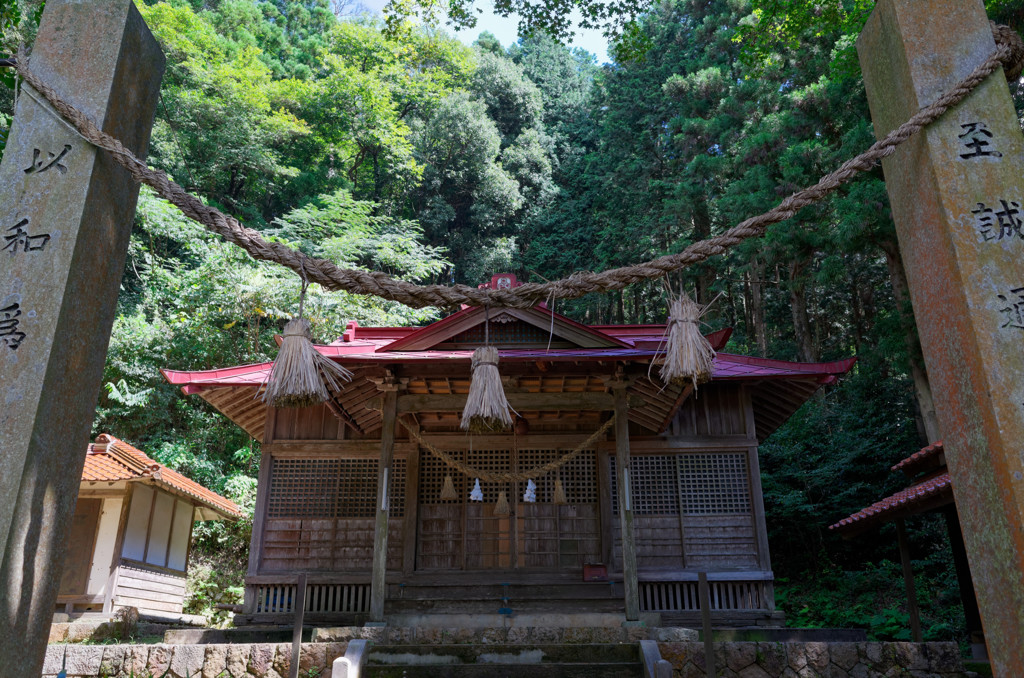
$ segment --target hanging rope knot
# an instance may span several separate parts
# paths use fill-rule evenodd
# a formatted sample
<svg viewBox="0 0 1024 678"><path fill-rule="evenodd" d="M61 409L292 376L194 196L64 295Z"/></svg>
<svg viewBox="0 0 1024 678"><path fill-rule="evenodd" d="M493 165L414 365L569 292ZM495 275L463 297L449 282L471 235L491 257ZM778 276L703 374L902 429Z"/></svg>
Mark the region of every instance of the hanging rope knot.
<svg viewBox="0 0 1024 678"><path fill-rule="evenodd" d="M683 384L691 384L695 387L711 379L715 352L709 341L702 334L699 328L701 316L706 312L710 304L703 306L695 302L682 291L670 304L669 320L666 325L665 350L660 374L664 383Z"/></svg>
<svg viewBox="0 0 1024 678"><path fill-rule="evenodd" d="M499 363L495 362L484 361L474 362L473 369L476 369L477 367L486 366L492 366L497 367Z"/></svg>
<svg viewBox="0 0 1024 678"><path fill-rule="evenodd" d="M1008 81L1016 81L1024 70L1024 41L1018 33L1009 26L996 24L995 22L990 22L993 37L997 45L1002 48L1001 61Z"/></svg>
<svg viewBox="0 0 1024 678"><path fill-rule="evenodd" d="M287 337L302 336L310 339L312 338L310 325L307 321L303 323L297 322L289 321L282 333L282 337Z"/></svg>

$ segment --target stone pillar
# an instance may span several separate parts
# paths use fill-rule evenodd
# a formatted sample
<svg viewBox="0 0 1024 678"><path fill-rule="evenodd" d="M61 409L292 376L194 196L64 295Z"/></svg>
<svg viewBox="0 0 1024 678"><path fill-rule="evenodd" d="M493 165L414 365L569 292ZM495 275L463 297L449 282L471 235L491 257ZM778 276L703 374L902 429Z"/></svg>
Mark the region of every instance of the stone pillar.
<svg viewBox="0 0 1024 678"><path fill-rule="evenodd" d="M1015 675L1024 663L1024 357L1024 141L1004 75L998 70L965 100L882 162L937 413L967 550L996 675ZM968 74L996 49L981 0L879 0L857 43L876 135L880 138Z"/></svg>
<svg viewBox="0 0 1024 678"><path fill-rule="evenodd" d="M0 403L0 619L0 677L39 675L62 570L63 551L75 506L138 193L138 185L106 155L80 138L27 86L22 90L0 172ZM146 154L164 63L162 52L130 0L48 0L29 66L69 101L142 157Z"/></svg>

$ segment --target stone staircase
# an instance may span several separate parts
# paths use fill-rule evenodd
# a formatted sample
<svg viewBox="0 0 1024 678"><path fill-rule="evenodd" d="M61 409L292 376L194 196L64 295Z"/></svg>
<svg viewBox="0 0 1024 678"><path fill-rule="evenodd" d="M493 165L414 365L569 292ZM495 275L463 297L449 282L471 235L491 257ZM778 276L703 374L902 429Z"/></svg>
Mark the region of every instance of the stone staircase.
<svg viewBox="0 0 1024 678"><path fill-rule="evenodd" d="M377 645L369 649L359 678L524 678L642 678L643 671L638 644L627 644L485 645Z"/></svg>

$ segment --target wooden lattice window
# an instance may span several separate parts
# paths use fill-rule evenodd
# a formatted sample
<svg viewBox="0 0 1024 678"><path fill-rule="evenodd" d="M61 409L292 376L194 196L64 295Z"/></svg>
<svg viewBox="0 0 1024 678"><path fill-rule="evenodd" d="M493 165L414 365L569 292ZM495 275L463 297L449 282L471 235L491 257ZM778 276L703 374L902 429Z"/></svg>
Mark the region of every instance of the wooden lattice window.
<svg viewBox="0 0 1024 678"><path fill-rule="evenodd" d="M746 452L715 453L683 453L672 455L655 455L633 456L630 461L630 492L634 513L640 515L679 515L681 507L684 515L750 514L751 502ZM617 515L619 510L617 486L616 457L609 457L613 514Z"/></svg>
<svg viewBox="0 0 1024 678"><path fill-rule="evenodd" d="M751 512L751 503L747 455L744 451L727 453L692 453L679 455L679 475L684 514L692 515L715 514L746 514Z"/></svg>
<svg viewBox="0 0 1024 678"><path fill-rule="evenodd" d="M419 480L419 502L425 504L457 504L467 501L468 496L467 481L464 475L450 468L443 461L428 453L424 453L421 457ZM458 498L453 500L442 500L440 496L443 486L444 477L451 473ZM449 455L462 462L463 456L463 451L447 451Z"/></svg>
<svg viewBox="0 0 1024 678"><path fill-rule="evenodd" d="M490 472L506 472L511 469L511 450L467 450L465 454L466 464L471 467ZM507 493L510 491L509 483L499 482L486 482L481 479L481 487L483 495L483 504L493 504L497 501L499 493L503 491ZM476 479L467 478L467 485L465 497L467 497Z"/></svg>
<svg viewBox="0 0 1024 678"><path fill-rule="evenodd" d="M568 504L596 504L598 500L598 483L596 469L596 452L584 451L561 467L535 480L537 488L536 499L538 503L549 503L553 501L556 478L561 480ZM527 470L557 459L567 452L563 450L531 450L519 450L518 457L518 469ZM521 498L527 486L526 482L517 483L516 495Z"/></svg>
<svg viewBox="0 0 1024 678"><path fill-rule="evenodd" d="M340 476L340 459L286 459L274 458L272 464L270 489L268 497L268 514L269 518L335 517L337 509L338 488Z"/></svg>
<svg viewBox="0 0 1024 678"><path fill-rule="evenodd" d="M268 504L268 518L370 518L376 515L378 459L315 459L273 458ZM397 458L393 460L390 486L390 513L393 518L404 517L406 462L405 458Z"/></svg>
<svg viewBox="0 0 1024 678"><path fill-rule="evenodd" d="M630 461L630 493L634 515L679 515L677 455L650 456L633 456ZM618 514L617 478L615 457L610 457L613 513Z"/></svg>

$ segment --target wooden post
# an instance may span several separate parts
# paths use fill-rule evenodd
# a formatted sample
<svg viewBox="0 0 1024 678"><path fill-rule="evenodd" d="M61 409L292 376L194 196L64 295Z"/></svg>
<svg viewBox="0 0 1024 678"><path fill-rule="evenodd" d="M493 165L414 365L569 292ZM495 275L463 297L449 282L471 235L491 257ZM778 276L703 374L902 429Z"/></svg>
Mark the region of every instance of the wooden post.
<svg viewBox="0 0 1024 678"><path fill-rule="evenodd" d="M391 379L377 386L383 391L381 449L378 471L377 503L372 570L370 621L376 623L384 622L384 606L386 595L386 582L390 481L390 476L394 446L397 409L397 393L400 386Z"/></svg>
<svg viewBox="0 0 1024 678"><path fill-rule="evenodd" d="M717 676L714 651L709 585L706 572L702 571L698 573L698 593L701 612L703 634L704 638L705 671L707 678L713 678Z"/></svg>
<svg viewBox="0 0 1024 678"><path fill-rule="evenodd" d="M291 661L289 667L289 678L298 678L301 653L302 636L304 621L304 611L306 599L307 577L306 573L299 573L297 580L297 584L294 602L295 608L291 654Z"/></svg>
<svg viewBox="0 0 1024 678"><path fill-rule="evenodd" d="M1024 140L1003 73L998 70L957 106L882 162L927 369L932 385L949 468L994 669L997 675L1015 675L1024 663L1024 457L1021 453L1024 425L1024 275L1020 262L1024 259ZM996 49L982 0L879 0L859 39L858 49L876 135L881 137L968 74Z"/></svg>
<svg viewBox="0 0 1024 678"><path fill-rule="evenodd" d="M901 560L902 572L907 600L907 607L910 620L912 640L917 643L923 641L919 609L916 596L916 589L904 519L899 517L895 522L898 539L898 543Z"/></svg>
<svg viewBox="0 0 1024 678"><path fill-rule="evenodd" d="M960 525L955 505L951 504L943 507L942 512L945 517L950 544L960 592L960 596L964 610L966 630L971 638L972 653L978 652L976 639L982 635L982 626L981 619ZM974 658L987 658L987 653L981 656L974 654Z"/></svg>
<svg viewBox="0 0 1024 678"><path fill-rule="evenodd" d="M39 675L62 568L62 558L74 509L101 380L139 186L105 154L79 137L26 85L20 95L0 174L0 364L0 570L0 677ZM140 156L145 158L164 64L163 55L131 0L49 0L28 66L73 104Z"/></svg>
<svg viewBox="0 0 1024 678"><path fill-rule="evenodd" d="M626 621L631 622L639 621L639 599L633 515L629 483L630 452L628 422L627 382L621 380L608 382L613 391L615 412L616 474L619 512L620 517Z"/></svg>

